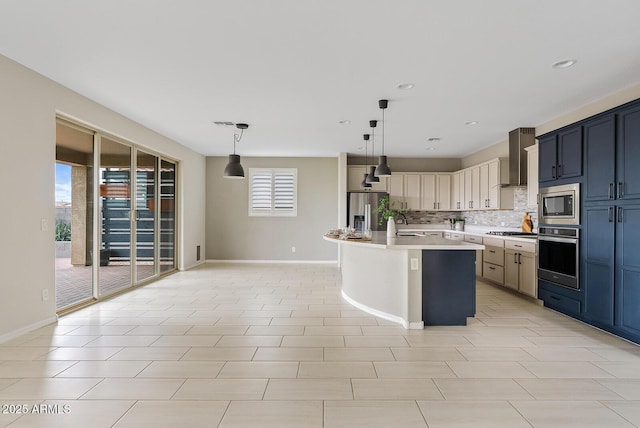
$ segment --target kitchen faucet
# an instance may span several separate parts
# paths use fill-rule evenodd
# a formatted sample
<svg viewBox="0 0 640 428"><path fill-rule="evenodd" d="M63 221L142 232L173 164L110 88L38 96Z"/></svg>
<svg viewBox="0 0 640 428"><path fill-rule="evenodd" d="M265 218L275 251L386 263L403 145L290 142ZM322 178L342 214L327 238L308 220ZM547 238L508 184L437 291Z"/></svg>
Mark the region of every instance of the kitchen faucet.
<svg viewBox="0 0 640 428"><path fill-rule="evenodd" d="M403 217L403 223L404 225L408 225L408 221L406 215L403 213L398 213L398 215Z"/></svg>

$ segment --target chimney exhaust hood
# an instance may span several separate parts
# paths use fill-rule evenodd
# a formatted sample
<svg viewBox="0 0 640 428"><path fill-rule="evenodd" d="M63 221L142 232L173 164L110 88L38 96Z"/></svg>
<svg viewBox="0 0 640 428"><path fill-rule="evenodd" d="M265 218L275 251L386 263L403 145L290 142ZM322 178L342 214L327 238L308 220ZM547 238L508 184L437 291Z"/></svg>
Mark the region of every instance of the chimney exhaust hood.
<svg viewBox="0 0 640 428"><path fill-rule="evenodd" d="M535 128L530 127L526 128L522 127L513 130L509 132L509 183L501 187L522 186L527 186L527 155L525 148L535 144Z"/></svg>

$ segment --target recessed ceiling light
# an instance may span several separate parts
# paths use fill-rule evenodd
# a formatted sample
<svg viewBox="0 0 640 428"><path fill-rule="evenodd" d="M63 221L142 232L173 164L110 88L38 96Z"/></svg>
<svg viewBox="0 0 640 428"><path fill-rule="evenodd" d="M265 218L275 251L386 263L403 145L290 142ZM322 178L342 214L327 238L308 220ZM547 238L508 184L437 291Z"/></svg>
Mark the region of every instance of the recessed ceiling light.
<svg viewBox="0 0 640 428"><path fill-rule="evenodd" d="M425 150L428 151L433 151L437 149L434 147L426 147Z"/></svg>
<svg viewBox="0 0 640 428"><path fill-rule="evenodd" d="M349 124L352 122L349 120L341 120L337 123L342 124Z"/></svg>
<svg viewBox="0 0 640 428"><path fill-rule="evenodd" d="M431 137L426 141L431 142L437 142L441 141L441 138L439 137Z"/></svg>
<svg viewBox="0 0 640 428"><path fill-rule="evenodd" d="M568 68L576 64L577 61L572 59L573 60L564 60L558 61L552 64L552 67L557 69L561 69Z"/></svg>
<svg viewBox="0 0 640 428"><path fill-rule="evenodd" d="M397 89L406 90L411 89L415 87L415 84L411 83L402 83L397 85Z"/></svg>
<svg viewBox="0 0 640 428"><path fill-rule="evenodd" d="M468 121L464 123L467 125L476 125L480 122L476 121Z"/></svg>

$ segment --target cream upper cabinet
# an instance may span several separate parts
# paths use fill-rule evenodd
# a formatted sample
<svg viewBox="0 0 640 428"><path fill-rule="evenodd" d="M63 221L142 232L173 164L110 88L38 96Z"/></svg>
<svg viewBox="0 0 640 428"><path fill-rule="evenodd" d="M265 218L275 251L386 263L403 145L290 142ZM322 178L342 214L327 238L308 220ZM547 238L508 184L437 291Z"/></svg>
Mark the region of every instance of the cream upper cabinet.
<svg viewBox="0 0 640 428"><path fill-rule="evenodd" d="M487 191L488 193L487 208L492 209L496 209L501 208L500 203L501 182L500 169L500 160L495 160L488 163L488 178L487 183L488 187Z"/></svg>
<svg viewBox="0 0 640 428"><path fill-rule="evenodd" d="M387 177L387 191L389 194L391 203L396 203L396 208L404 207L404 174L400 173L393 173L391 176Z"/></svg>
<svg viewBox="0 0 640 428"><path fill-rule="evenodd" d="M437 174L421 174L421 210L450 210L451 192L451 174Z"/></svg>
<svg viewBox="0 0 640 428"><path fill-rule="evenodd" d="M500 208L500 161L496 159L494 160L480 165L480 192L479 209L496 209Z"/></svg>
<svg viewBox="0 0 640 428"><path fill-rule="evenodd" d="M489 164L484 164L480 165L479 170L479 198L477 208L480 209L487 209L489 206L489 174L490 176L489 168Z"/></svg>
<svg viewBox="0 0 640 428"><path fill-rule="evenodd" d="M480 167L476 166L471 168L471 190L470 205L470 209L474 210L483 209L481 202L480 191ZM465 189L466 192L466 186Z"/></svg>
<svg viewBox="0 0 640 428"><path fill-rule="evenodd" d="M494 159L453 174L464 173L463 178L464 184L461 198L464 202L462 210L513 209L513 188L508 188L504 189L501 187L502 179L508 177L508 163L498 159ZM455 196L455 182L453 195ZM454 204L453 209L457 209Z"/></svg>
<svg viewBox="0 0 640 428"><path fill-rule="evenodd" d="M536 206L538 203L538 143L525 148L527 152L527 178L528 206L531 207Z"/></svg>
<svg viewBox="0 0 640 428"><path fill-rule="evenodd" d="M475 210L479 209L480 193L480 166L473 166L475 167L468 168L464 170L464 211Z"/></svg>
<svg viewBox="0 0 640 428"><path fill-rule="evenodd" d="M436 210L437 200L436 194L437 190L436 185L436 174L422 174L421 177L422 182L421 183L421 210Z"/></svg>
<svg viewBox="0 0 640 428"><path fill-rule="evenodd" d="M391 203L396 203L395 208L402 208L412 210L421 210L421 174L417 173L393 173L388 179L387 189L385 190L389 193Z"/></svg>
<svg viewBox="0 0 640 428"><path fill-rule="evenodd" d="M364 174L368 172L368 169L364 166L349 166L348 169L348 184L347 182L348 191L362 191L364 190L360 185L364 178ZM371 183L372 187L367 189L371 191L376 191L387 192L387 177L380 177L380 182L376 183Z"/></svg>
<svg viewBox="0 0 640 428"><path fill-rule="evenodd" d="M472 203L473 199L472 192L472 171L470 168L463 171L464 190L463 195L463 206L462 210L472 210Z"/></svg>
<svg viewBox="0 0 640 428"><path fill-rule="evenodd" d="M437 198L436 202L437 210L443 210L448 211L452 209L451 198L451 180L452 178L450 174L437 174L436 179Z"/></svg>
<svg viewBox="0 0 640 428"><path fill-rule="evenodd" d="M464 207L464 172L457 172L452 174L452 187L451 208L453 210L462 210Z"/></svg>
<svg viewBox="0 0 640 428"><path fill-rule="evenodd" d="M408 173L404 175L404 200L406 203L406 208L410 210L421 210L421 174L416 174Z"/></svg>

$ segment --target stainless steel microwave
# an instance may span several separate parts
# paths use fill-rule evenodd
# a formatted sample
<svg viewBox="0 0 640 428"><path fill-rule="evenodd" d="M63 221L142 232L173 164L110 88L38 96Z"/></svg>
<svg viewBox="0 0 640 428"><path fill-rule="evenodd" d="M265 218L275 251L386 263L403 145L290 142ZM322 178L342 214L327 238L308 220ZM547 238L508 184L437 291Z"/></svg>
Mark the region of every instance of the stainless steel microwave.
<svg viewBox="0 0 640 428"><path fill-rule="evenodd" d="M555 186L540 189L539 193L538 220L540 224L563 225L580 225L580 183Z"/></svg>

